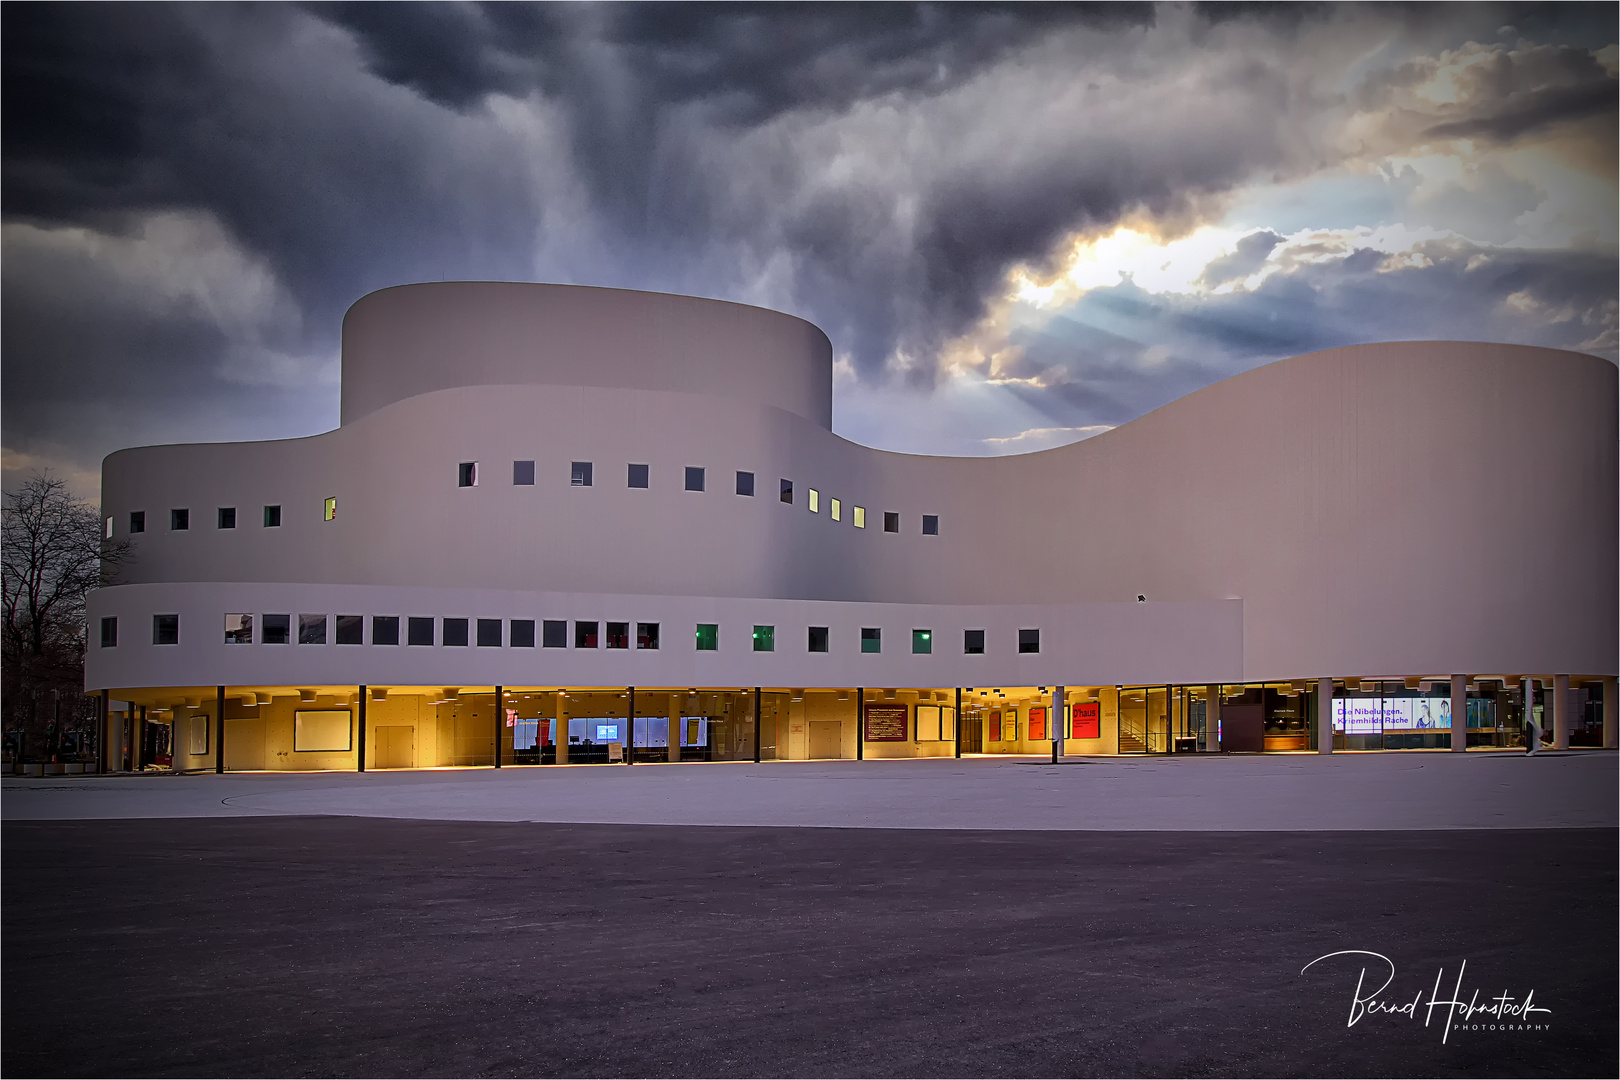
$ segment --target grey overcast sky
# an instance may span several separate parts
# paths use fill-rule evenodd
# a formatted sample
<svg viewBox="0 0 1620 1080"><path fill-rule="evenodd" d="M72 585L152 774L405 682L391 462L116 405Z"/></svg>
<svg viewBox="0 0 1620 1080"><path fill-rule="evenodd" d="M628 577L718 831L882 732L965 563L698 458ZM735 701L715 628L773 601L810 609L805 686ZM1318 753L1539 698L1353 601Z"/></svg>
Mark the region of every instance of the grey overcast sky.
<svg viewBox="0 0 1620 1080"><path fill-rule="evenodd" d="M449 279L553 281L689 293L784 309L821 325L836 349L835 430L876 447L927 453L991 454L1043 448L1113 427L1203 385L1280 357L1351 342L1437 337L1528 342L1616 357L1616 5L1610 4L1133 5L56 4L3 4L3 292L3 441L6 478L46 465L94 497L101 456L127 444L300 436L336 425L340 316L363 293L403 282Z"/></svg>

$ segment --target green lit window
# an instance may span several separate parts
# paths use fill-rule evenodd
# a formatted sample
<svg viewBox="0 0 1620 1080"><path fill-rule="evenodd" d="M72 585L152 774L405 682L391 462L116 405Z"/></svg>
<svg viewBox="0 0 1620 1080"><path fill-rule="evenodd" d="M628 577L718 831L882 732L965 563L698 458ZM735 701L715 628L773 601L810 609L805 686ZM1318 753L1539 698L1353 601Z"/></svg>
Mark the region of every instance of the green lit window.
<svg viewBox="0 0 1620 1080"><path fill-rule="evenodd" d="M753 650L757 652L774 652L774 626L766 626L756 625L753 629Z"/></svg>
<svg viewBox="0 0 1620 1080"><path fill-rule="evenodd" d="M701 651L717 651L718 645L718 624L696 624L696 650Z"/></svg>
<svg viewBox="0 0 1620 1080"><path fill-rule="evenodd" d="M912 636L912 653L917 654L931 654L932 648L932 635L930 630L922 629L914 629Z"/></svg>
<svg viewBox="0 0 1620 1080"><path fill-rule="evenodd" d="M881 653L881 628L862 628L861 633L861 653Z"/></svg>

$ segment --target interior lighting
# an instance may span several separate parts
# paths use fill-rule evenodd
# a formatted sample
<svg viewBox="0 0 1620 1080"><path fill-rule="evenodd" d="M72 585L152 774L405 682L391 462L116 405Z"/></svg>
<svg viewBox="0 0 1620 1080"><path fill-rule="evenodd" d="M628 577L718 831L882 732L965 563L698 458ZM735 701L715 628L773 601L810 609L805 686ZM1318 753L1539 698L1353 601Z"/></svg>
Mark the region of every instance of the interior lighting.
<svg viewBox="0 0 1620 1080"><path fill-rule="evenodd" d="M372 699L375 701L382 702L387 700L388 696L388 689L385 687L374 687L371 689Z"/></svg>
<svg viewBox="0 0 1620 1080"><path fill-rule="evenodd" d="M298 694L301 703L313 703L316 699L316 691L313 689L299 689Z"/></svg>

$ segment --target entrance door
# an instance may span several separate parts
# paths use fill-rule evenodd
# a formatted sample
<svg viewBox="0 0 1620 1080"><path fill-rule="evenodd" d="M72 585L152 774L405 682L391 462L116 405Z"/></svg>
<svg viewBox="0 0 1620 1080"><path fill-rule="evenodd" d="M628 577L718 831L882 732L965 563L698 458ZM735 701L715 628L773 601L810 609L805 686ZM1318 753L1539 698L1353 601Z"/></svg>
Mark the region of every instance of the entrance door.
<svg viewBox="0 0 1620 1080"><path fill-rule="evenodd" d="M414 768L414 727L409 725L377 726L374 730L374 769Z"/></svg>
<svg viewBox="0 0 1620 1080"><path fill-rule="evenodd" d="M836 759L841 757L842 745L842 723L838 721L810 721L808 737L808 757L812 759Z"/></svg>

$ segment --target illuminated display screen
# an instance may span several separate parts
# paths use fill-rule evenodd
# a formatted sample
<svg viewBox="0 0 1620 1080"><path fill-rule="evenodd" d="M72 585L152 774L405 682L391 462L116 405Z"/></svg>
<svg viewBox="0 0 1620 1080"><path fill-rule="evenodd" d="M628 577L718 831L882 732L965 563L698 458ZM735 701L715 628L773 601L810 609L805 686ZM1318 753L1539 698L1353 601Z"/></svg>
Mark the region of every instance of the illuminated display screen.
<svg viewBox="0 0 1620 1080"><path fill-rule="evenodd" d="M1385 730L1449 731L1451 727L1451 703L1449 698L1433 697L1397 697L1384 699L1370 698L1334 698L1333 703L1333 723L1335 731L1351 734L1375 734Z"/></svg>
<svg viewBox="0 0 1620 1080"><path fill-rule="evenodd" d="M600 723L595 725L595 741L602 743L620 741L619 732L620 728L618 724L606 724Z"/></svg>

